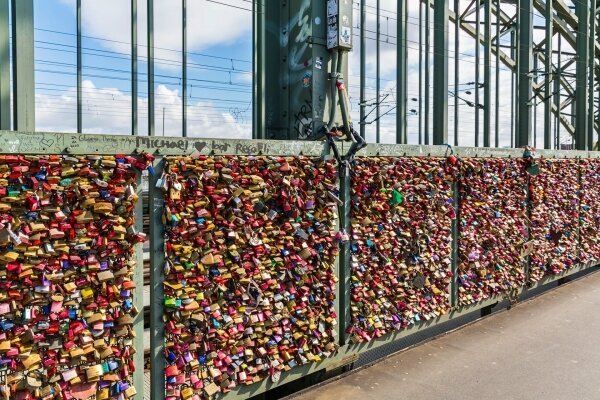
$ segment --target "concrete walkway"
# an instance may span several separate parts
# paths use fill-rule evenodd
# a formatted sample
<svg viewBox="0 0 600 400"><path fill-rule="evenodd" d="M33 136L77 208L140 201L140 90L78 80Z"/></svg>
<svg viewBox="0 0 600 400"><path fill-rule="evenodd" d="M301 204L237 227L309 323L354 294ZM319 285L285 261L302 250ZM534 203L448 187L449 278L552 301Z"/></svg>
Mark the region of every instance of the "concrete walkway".
<svg viewBox="0 0 600 400"><path fill-rule="evenodd" d="M432 400L485 400L489 399L558 400L600 400L600 273L595 273L545 294L533 300L521 304L509 311L500 313L442 337L384 360L372 366L295 397L299 400L385 400L389 399Z"/></svg>

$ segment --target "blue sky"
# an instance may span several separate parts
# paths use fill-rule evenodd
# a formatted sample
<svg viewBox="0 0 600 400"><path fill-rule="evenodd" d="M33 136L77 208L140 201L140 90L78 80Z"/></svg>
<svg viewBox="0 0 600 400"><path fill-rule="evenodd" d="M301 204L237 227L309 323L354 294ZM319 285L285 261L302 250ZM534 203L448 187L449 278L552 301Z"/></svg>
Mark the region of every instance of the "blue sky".
<svg viewBox="0 0 600 400"><path fill-rule="evenodd" d="M247 0L188 0L188 131L191 136L251 138L252 24L251 2ZM129 133L131 124L130 41L130 2L125 0L82 0L84 85L83 118L84 132L113 133ZM39 130L76 131L76 39L75 0L35 0L36 74L36 123ZM155 0L156 134L162 135L164 114L164 135L175 136L181 135L181 2L174 0ZM390 110L395 104L396 68L396 0L381 0L381 79L382 97L387 96L381 106L381 113L390 112L380 120L382 142L395 142L395 110ZM424 108L424 93L418 94L418 1L409 1L408 37L409 83L408 87L409 109L417 109L419 97ZM147 133L146 32L146 1L138 0L139 80L139 134ZM375 62L376 0L367 0L367 99L375 99ZM502 66L500 93L500 127L501 147L510 145L510 73ZM461 44L458 54L460 83L474 82L475 68L474 57L475 41L461 32ZM358 120L359 80L359 39L355 36L355 49L351 55L348 82L354 120ZM459 133L462 145L473 145L474 110L460 101ZM413 115L408 118L410 144L418 141L418 116ZM449 81L452 89L454 73L454 38L450 35ZM358 35L359 1L355 0L354 34ZM375 142L375 123L367 125L367 140ZM538 138L542 137L542 106L538 114ZM450 141L453 141L454 115L450 109ZM506 5L502 9L510 15L515 14L514 6ZM471 1L461 0L461 10ZM463 92L463 96L474 101L474 96ZM453 106L454 98L449 96L449 105ZM373 122L374 112L368 121Z"/></svg>
<svg viewBox="0 0 600 400"><path fill-rule="evenodd" d="M230 0L226 5L194 0L188 2L188 128L200 136L215 135L226 130L234 137L246 137L250 135L251 105L251 25L251 14L244 0ZM116 0L82 0L83 30L84 130L88 132L127 133L130 129L131 110L130 51L130 10L128 1ZM74 0L35 0L35 14L37 121L38 129L71 131L76 129L75 87L76 83L76 25ZM157 0L155 7L156 134L162 134L163 110L165 117L165 134L173 136L181 134L181 3L170 0ZM138 48L139 71L140 133L147 131L146 35L146 19L145 1L139 1Z"/></svg>

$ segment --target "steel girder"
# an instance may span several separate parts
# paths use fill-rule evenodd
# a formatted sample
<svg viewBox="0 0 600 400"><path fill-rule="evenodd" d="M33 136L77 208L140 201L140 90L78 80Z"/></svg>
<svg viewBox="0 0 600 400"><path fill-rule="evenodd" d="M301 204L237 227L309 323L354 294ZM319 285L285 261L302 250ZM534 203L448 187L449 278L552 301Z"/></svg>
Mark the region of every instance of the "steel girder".
<svg viewBox="0 0 600 400"><path fill-rule="evenodd" d="M564 115L561 111L573 103L576 91L572 84L562 73L572 67L576 59L565 60L559 72L553 65L553 73L532 84L533 97L545 101L545 87L554 83L553 75L559 75L559 90L566 98L558 107L552 102L551 111L557 117L563 128L573 137L575 133L575 127L572 123L570 116ZM553 35L561 35L565 42L575 49L577 42L577 31L578 19L575 14L563 0L553 0L552 4L554 12L552 16ZM485 36L481 33L477 39L475 22L465 19L475 13L478 7L483 7L487 1L496 4L500 1L502 5L508 4L517 5L517 1L512 0L472 0L467 8L458 17L452 9L449 13L449 20L454 23L458 19L460 28L474 39L478 40L481 46L485 44ZM514 29L516 24L516 16L510 16L503 11L496 13L496 7L492 7L492 12L502 26L499 37L492 36L493 43ZM516 74L518 61L502 50L498 50L500 62ZM545 37L541 40L534 43L534 57L538 59L539 65L544 65L546 56L542 50L545 46ZM533 0L533 8L544 16L546 12L546 0ZM594 37L595 43L594 59L600 59L600 42ZM595 61L594 73L596 77L600 78L600 69ZM598 132L600 128L596 121L593 131ZM493 45L491 51L495 55L497 50ZM594 21L599 9L595 13L591 13ZM430 1L429 5L434 6L435 2ZM421 0L424 4L427 0Z"/></svg>

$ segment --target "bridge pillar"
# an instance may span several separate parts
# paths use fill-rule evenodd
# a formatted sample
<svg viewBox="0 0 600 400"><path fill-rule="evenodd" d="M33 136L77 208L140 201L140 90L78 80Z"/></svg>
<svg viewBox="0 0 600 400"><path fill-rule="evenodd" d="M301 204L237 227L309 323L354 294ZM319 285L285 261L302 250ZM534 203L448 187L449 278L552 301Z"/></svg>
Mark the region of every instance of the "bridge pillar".
<svg viewBox="0 0 600 400"><path fill-rule="evenodd" d="M331 102L331 85L330 74L334 68L332 60L337 49L341 50L342 76L347 82L347 51L352 47L352 1L346 0L317 2L309 0L285 0L281 1L265 1L265 76L264 89L265 125L266 139L294 140L310 138L329 122ZM339 111L334 122L337 127L343 122Z"/></svg>

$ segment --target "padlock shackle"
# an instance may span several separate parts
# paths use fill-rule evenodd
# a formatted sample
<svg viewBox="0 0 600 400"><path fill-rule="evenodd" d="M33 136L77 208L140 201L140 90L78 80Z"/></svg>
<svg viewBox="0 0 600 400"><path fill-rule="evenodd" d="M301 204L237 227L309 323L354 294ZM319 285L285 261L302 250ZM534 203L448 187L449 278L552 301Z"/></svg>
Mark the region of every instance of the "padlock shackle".
<svg viewBox="0 0 600 400"><path fill-rule="evenodd" d="M450 155L453 155L454 153L454 151L451 145L446 143L442 145L448 146L446 148L445 157L447 157L449 156L448 151L450 151Z"/></svg>

